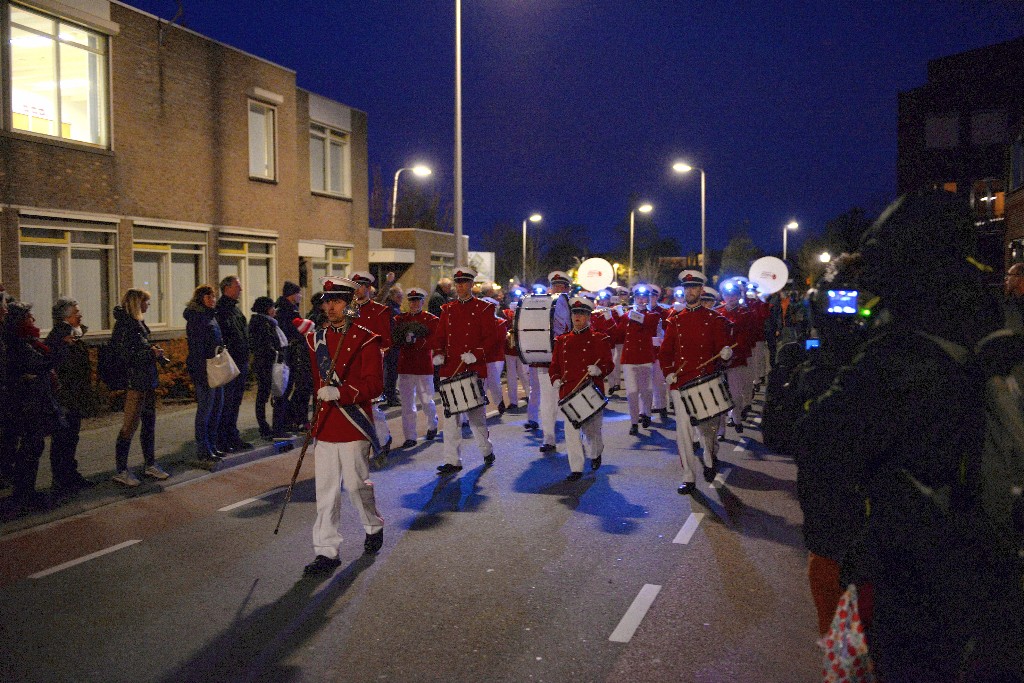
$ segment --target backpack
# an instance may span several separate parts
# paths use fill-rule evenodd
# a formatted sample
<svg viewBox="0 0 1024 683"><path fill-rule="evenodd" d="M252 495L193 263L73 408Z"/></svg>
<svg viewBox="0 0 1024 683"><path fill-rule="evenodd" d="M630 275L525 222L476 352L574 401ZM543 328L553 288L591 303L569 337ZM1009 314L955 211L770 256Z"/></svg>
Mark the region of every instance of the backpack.
<svg viewBox="0 0 1024 683"><path fill-rule="evenodd" d="M111 342L99 346L97 353L97 373L100 379L113 391L123 390L127 388L127 378L124 371L124 365L119 358L115 345Z"/></svg>

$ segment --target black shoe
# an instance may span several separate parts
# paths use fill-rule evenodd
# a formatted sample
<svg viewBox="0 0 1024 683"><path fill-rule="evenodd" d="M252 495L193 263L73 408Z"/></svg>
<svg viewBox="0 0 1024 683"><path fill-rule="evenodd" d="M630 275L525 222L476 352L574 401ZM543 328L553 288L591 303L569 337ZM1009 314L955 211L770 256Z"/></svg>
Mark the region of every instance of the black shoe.
<svg viewBox="0 0 1024 683"><path fill-rule="evenodd" d="M444 476L456 473L463 469L461 465L444 464L437 468L439 476Z"/></svg>
<svg viewBox="0 0 1024 683"><path fill-rule="evenodd" d="M552 452L556 450L556 446L553 444L549 444L545 443L539 447L540 452L545 453Z"/></svg>
<svg viewBox="0 0 1024 683"><path fill-rule="evenodd" d="M483 457L485 466L489 466L493 464L495 460L495 456L493 452Z"/></svg>
<svg viewBox="0 0 1024 683"><path fill-rule="evenodd" d="M703 473L704 479L708 484L714 481L716 474L716 466L709 467L703 466Z"/></svg>
<svg viewBox="0 0 1024 683"><path fill-rule="evenodd" d="M620 390L620 385L615 385L608 390L608 395L613 395Z"/></svg>
<svg viewBox="0 0 1024 683"><path fill-rule="evenodd" d="M695 483L691 482L687 482L678 487L677 492L681 495L690 495L694 493L696 489Z"/></svg>
<svg viewBox="0 0 1024 683"><path fill-rule="evenodd" d="M266 428L260 427L259 431L260 437L265 440L271 440L274 438L274 434L269 427Z"/></svg>
<svg viewBox="0 0 1024 683"><path fill-rule="evenodd" d="M374 555L382 548L383 542L383 528L374 534L366 534L364 542L364 555Z"/></svg>
<svg viewBox="0 0 1024 683"><path fill-rule="evenodd" d="M630 428L629 433L631 435L637 436L638 434L638 425L635 423L633 423Z"/></svg>
<svg viewBox="0 0 1024 683"><path fill-rule="evenodd" d="M591 470L594 471L600 467L602 463L602 456L597 457L592 459L591 464Z"/></svg>
<svg viewBox="0 0 1024 683"><path fill-rule="evenodd" d="M432 429L427 431L425 436L426 440L430 440L431 441L435 439L437 435L438 431L437 429Z"/></svg>
<svg viewBox="0 0 1024 683"><path fill-rule="evenodd" d="M668 419L668 412L667 408L662 408L657 411L661 417L662 421L667 421Z"/></svg>
<svg viewBox="0 0 1024 683"><path fill-rule="evenodd" d="M570 482L580 480L582 477L582 472L571 472L564 480Z"/></svg>
<svg viewBox="0 0 1024 683"><path fill-rule="evenodd" d="M503 416L507 409L506 408L504 401L502 401L504 400L500 401L497 407L498 412L499 416Z"/></svg>
<svg viewBox="0 0 1024 683"><path fill-rule="evenodd" d="M390 452L393 441L393 437L389 436L389 437L386 443L382 445L380 454L378 456L386 458Z"/></svg>
<svg viewBox="0 0 1024 683"><path fill-rule="evenodd" d="M736 423L734 421L732 417L728 418L726 426L732 428L736 427Z"/></svg>
<svg viewBox="0 0 1024 683"><path fill-rule="evenodd" d="M539 424L533 420L529 420L524 423L524 428L528 431L535 430L539 428Z"/></svg>
<svg viewBox="0 0 1024 683"><path fill-rule="evenodd" d="M692 442L693 451L695 452L700 449L700 442L696 441Z"/></svg>
<svg viewBox="0 0 1024 683"><path fill-rule="evenodd" d="M416 444L416 440L412 439L406 439L400 447L400 448L404 449L413 448Z"/></svg>
<svg viewBox="0 0 1024 683"><path fill-rule="evenodd" d="M73 487L79 490L89 489L95 487L97 483L84 478L80 473L76 472L71 477L67 483L68 487Z"/></svg>
<svg viewBox="0 0 1024 683"><path fill-rule="evenodd" d="M316 576L328 575L334 572L340 566L341 562L339 558L331 558L321 555L317 555L313 561L305 566L303 572L305 576Z"/></svg>
<svg viewBox="0 0 1024 683"><path fill-rule="evenodd" d="M252 450L255 446L251 443L240 440L233 443L232 448L236 451L245 451Z"/></svg>
<svg viewBox="0 0 1024 683"><path fill-rule="evenodd" d="M742 434L744 429L742 424L737 423L735 426L735 431L736 429L737 434Z"/></svg>
<svg viewBox="0 0 1024 683"><path fill-rule="evenodd" d="M31 490L33 491L16 491L12 494L11 499L15 507L21 511L36 510L46 509L48 500L47 495L39 491Z"/></svg>
<svg viewBox="0 0 1024 683"><path fill-rule="evenodd" d="M639 423L644 427L642 428L649 429L651 422L650 416L641 414L640 417L641 422Z"/></svg>
<svg viewBox="0 0 1024 683"><path fill-rule="evenodd" d="M725 438L725 435L723 434L717 434L716 438L718 442L723 442Z"/></svg>
<svg viewBox="0 0 1024 683"><path fill-rule="evenodd" d="M511 404L505 409L509 412L514 413L518 413L521 407L517 404Z"/></svg>

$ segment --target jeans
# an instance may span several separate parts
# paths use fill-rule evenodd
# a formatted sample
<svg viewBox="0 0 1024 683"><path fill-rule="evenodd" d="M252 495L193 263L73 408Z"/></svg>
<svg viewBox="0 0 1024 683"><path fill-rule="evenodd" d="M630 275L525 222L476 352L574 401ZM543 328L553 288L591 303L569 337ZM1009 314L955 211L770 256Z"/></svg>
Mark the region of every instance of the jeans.
<svg viewBox="0 0 1024 683"><path fill-rule="evenodd" d="M284 429L288 408L286 399L272 396L273 376L271 367L260 367L254 366L253 370L257 380L257 390L255 402L255 415L262 436L272 433L279 433ZM266 415L266 405L269 400L272 407L272 423L268 423Z"/></svg>
<svg viewBox="0 0 1024 683"><path fill-rule="evenodd" d="M241 441L240 435L237 424L240 407L243 397L248 375L248 365L239 364L240 375L223 387L223 404L217 436L220 444L227 446L234 445Z"/></svg>
<svg viewBox="0 0 1024 683"><path fill-rule="evenodd" d="M79 441L82 418L81 414L74 410L68 410L65 415L67 428L56 428L52 436L50 451L50 459L53 481L58 484L73 483L78 477L78 465L75 456Z"/></svg>
<svg viewBox="0 0 1024 683"><path fill-rule="evenodd" d="M224 396L224 387L209 388L206 376L191 375L195 388L197 405L194 428L197 455L212 452L216 447Z"/></svg>

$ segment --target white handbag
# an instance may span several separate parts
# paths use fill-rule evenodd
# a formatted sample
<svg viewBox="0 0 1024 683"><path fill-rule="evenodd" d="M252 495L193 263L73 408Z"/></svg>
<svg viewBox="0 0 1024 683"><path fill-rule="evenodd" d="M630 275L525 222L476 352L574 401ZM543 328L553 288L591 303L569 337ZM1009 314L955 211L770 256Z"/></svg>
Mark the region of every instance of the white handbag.
<svg viewBox="0 0 1024 683"><path fill-rule="evenodd" d="M283 361L278 361L273 364L272 369L272 395L277 398L282 398L285 394L289 383L290 369Z"/></svg>
<svg viewBox="0 0 1024 683"><path fill-rule="evenodd" d="M218 345L214 357L207 359L206 363L208 380L208 384L210 388L217 388L225 385L234 379L239 376L240 372L236 364L225 347Z"/></svg>

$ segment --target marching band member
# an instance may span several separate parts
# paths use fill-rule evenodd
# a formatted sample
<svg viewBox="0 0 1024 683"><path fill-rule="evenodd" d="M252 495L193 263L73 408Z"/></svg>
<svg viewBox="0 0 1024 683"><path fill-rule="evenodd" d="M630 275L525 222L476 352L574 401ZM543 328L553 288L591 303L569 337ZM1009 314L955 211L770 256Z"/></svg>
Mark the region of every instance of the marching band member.
<svg viewBox="0 0 1024 683"><path fill-rule="evenodd" d="M472 285L478 271L468 265L456 268L453 277L457 299L443 305L441 315L431 342L434 351L433 364L439 367L439 377L442 381L466 371L473 371L484 381L487 377L487 365L485 359L485 346L493 339L496 320L493 305L472 296ZM459 417L463 414L445 415L443 422L445 463L438 467L439 475L448 475L461 470ZM486 405L480 405L465 412L470 428L486 465L491 465L495 458L486 423Z"/></svg>
<svg viewBox="0 0 1024 683"><path fill-rule="evenodd" d="M609 298L609 307L616 325L610 335L613 346L613 360L615 364L615 368L608 379L609 389L608 394L613 395L620 390L622 378L621 357L624 340L619 333L618 323L624 313L625 306L628 302L629 290L621 286L616 286Z"/></svg>
<svg viewBox="0 0 1024 683"><path fill-rule="evenodd" d="M379 336L381 340L382 354L381 361L383 369L383 355L390 347L392 343L391 318L389 307L372 299L372 293L371 289L375 281L375 277L367 272L357 272L352 274L351 280L356 283L354 306L359 313L360 325L370 330ZM386 457L390 449L392 438L386 418L378 404L373 406L373 419L382 447L380 457Z"/></svg>
<svg viewBox="0 0 1024 683"><path fill-rule="evenodd" d="M527 420L524 424L525 431L532 431L540 428L540 418L541 394L538 371L538 366L534 364L528 364L529 384L529 400L527 408ZM534 295L544 295L548 294L548 287L542 284L535 284L532 289Z"/></svg>
<svg viewBox="0 0 1024 683"><path fill-rule="evenodd" d="M705 308L714 309L718 302L719 294L717 290L709 286L705 286L700 298L701 305L705 307Z"/></svg>
<svg viewBox="0 0 1024 683"><path fill-rule="evenodd" d="M751 356L754 319L745 306L740 305L744 290L743 283L731 280L722 284L723 304L714 310L729 320L732 325L734 352L726 372L727 379L734 402L734 408L729 411L728 426L733 427L739 435L743 432L742 420L752 399L753 385L748 368L748 362ZM718 432L718 441L723 440L725 423L723 419Z"/></svg>
<svg viewBox="0 0 1024 683"><path fill-rule="evenodd" d="M652 292L649 307L651 311L658 314L661 319L657 333L652 339L655 354L652 366L652 414L656 412L661 416L663 422L668 421L667 408L667 398L668 392L664 373L658 360L657 354L664 336L664 324L671 309L660 303L662 289L657 285L651 284Z"/></svg>
<svg viewBox="0 0 1024 683"><path fill-rule="evenodd" d="M521 384L525 399L531 403L530 390L530 375L528 367L520 358L514 344L514 335L507 334L504 345L506 376L509 400L508 409L515 411L519 409L519 385ZM503 312L508 323L508 329L511 330L515 320L515 311L526 291L518 287L511 291L509 305ZM539 397L532 400L539 401Z"/></svg>
<svg viewBox="0 0 1024 683"><path fill-rule="evenodd" d="M430 338L438 325L438 317L423 310L427 293L424 289L413 287L407 292L408 312L395 316L394 327L400 345L398 360L398 388L401 405L404 440L401 448L410 448L416 445L416 413L422 411L426 414L427 422L426 440L434 440L438 430L438 419L434 395L435 391L431 355Z"/></svg>
<svg viewBox="0 0 1024 683"><path fill-rule="evenodd" d="M752 380L756 391L764 381L770 369L769 356L767 349L765 324L770 316L770 307L758 297L758 284L748 281L747 300L748 309L752 312L756 323L753 327L754 334L753 338L754 348L751 369Z"/></svg>
<svg viewBox="0 0 1024 683"><path fill-rule="evenodd" d="M652 368L655 356L652 340L657 334L661 319L660 315L649 310L648 305L650 290L648 285L640 283L633 287L634 305L628 312L623 314L618 324L619 332L623 339L623 348L621 356L622 371L626 388L628 406L631 422L630 435L638 435L638 422L646 429L651 425L649 413L652 403Z"/></svg>
<svg viewBox="0 0 1024 683"><path fill-rule="evenodd" d="M556 338L554 346L552 362L549 370L553 386L559 391L559 399L563 400L573 393L588 377L603 393L604 379L613 369L610 340L607 336L591 329L590 325L594 304L582 297L574 297L570 302L573 330ZM590 449L592 470L597 470L601 464L603 450L602 429L602 409L586 421L578 430L567 424L565 434L570 470L567 480L574 481L581 478L585 457L583 439L585 438Z"/></svg>
<svg viewBox="0 0 1024 683"><path fill-rule="evenodd" d="M686 308L671 318L659 355L665 369L670 371L666 378L670 386L676 413L676 435L677 447L682 465L684 482L678 489L679 494L691 494L695 489L697 459L694 453L691 432L688 427L687 412L678 389L692 381L715 372L721 364L731 358L732 350L729 346L728 321L719 314L700 305L700 298L705 279L699 271L688 270L679 275L686 295ZM717 444L715 437L718 420L710 419L697 424L705 446L703 454L703 475L706 482L713 481L716 471L716 456Z"/></svg>
<svg viewBox="0 0 1024 683"><path fill-rule="evenodd" d="M351 279L330 277L323 279L323 298L328 325L304 334L313 369L318 409L312 426L317 514L312 533L316 558L303 569L306 576L331 574L340 564L339 551L342 540L339 528L341 488L345 486L365 530L364 553L375 554L383 545L383 521L376 508L373 484L368 480L370 448L379 446L372 416L371 402L383 391L381 340L378 335L354 321L358 314L349 307L358 285Z"/></svg>
<svg viewBox="0 0 1024 683"><path fill-rule="evenodd" d="M551 384L549 373L549 364L535 363L530 366L536 369L537 383L539 390L539 414L543 439L539 450L543 453L556 451L556 424L559 412L557 391ZM569 331L572 325L568 310L568 292L572 282L568 275L562 271L552 271L548 276L550 286L548 292L552 298L561 297L564 301L564 305L559 306L557 301L551 303L554 311L551 323L552 328L551 333L554 338Z"/></svg>
<svg viewBox="0 0 1024 683"><path fill-rule="evenodd" d="M491 400L497 407L499 416L503 415L506 409L502 391L501 378L504 369L505 345L508 335L508 321L501 310L499 302L492 297L482 297L482 300L494 306L494 314L497 319L494 330L494 337L485 347L485 358L488 369L488 375L485 384L486 390Z"/></svg>

